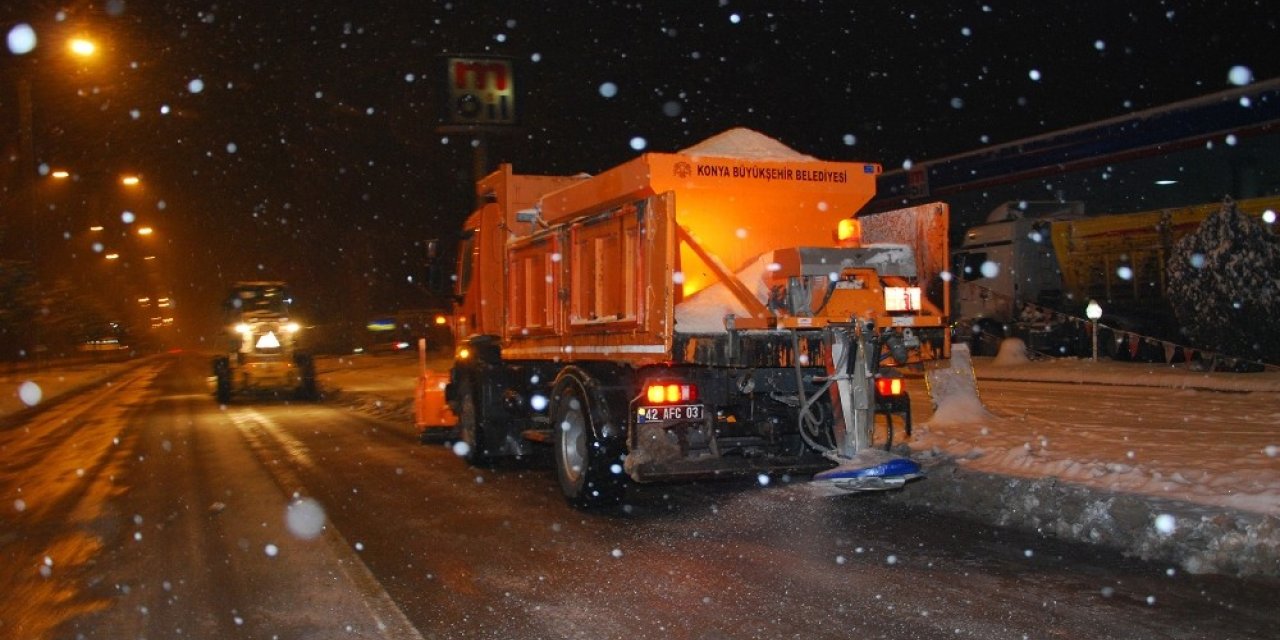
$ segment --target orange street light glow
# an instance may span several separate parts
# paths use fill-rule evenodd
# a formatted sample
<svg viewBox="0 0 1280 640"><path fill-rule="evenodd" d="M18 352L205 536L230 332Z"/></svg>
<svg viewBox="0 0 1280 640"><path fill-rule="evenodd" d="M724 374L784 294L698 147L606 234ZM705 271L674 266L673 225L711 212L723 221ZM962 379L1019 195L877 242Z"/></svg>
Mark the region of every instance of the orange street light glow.
<svg viewBox="0 0 1280 640"><path fill-rule="evenodd" d="M109 253L104 256L106 260L115 260L119 258L119 254L117 253Z"/></svg>
<svg viewBox="0 0 1280 640"><path fill-rule="evenodd" d="M94 42L85 38L74 38L69 41L68 46L69 50L77 56L86 57L92 56L96 51L96 46Z"/></svg>
<svg viewBox="0 0 1280 640"><path fill-rule="evenodd" d="M134 186L140 183L140 179L136 176L129 175L131 176L125 176L121 178L121 184L128 186Z"/></svg>
<svg viewBox="0 0 1280 640"><path fill-rule="evenodd" d="M97 232L103 231L104 227L100 225L96 225L89 227L90 231Z"/></svg>
<svg viewBox="0 0 1280 640"><path fill-rule="evenodd" d="M64 170L56 170L51 173L52 177L56 179L65 179L69 177L69 172Z"/></svg>
<svg viewBox="0 0 1280 640"><path fill-rule="evenodd" d="M142 227L137 230L137 234L145 236L153 234L153 229L150 227Z"/></svg>

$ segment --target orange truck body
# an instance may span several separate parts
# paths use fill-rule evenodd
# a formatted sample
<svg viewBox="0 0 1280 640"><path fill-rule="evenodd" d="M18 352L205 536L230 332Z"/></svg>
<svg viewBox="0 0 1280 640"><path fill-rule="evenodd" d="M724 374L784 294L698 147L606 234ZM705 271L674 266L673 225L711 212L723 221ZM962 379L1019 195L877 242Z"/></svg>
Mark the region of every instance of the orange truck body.
<svg viewBox="0 0 1280 640"><path fill-rule="evenodd" d="M835 229L873 197L879 165L862 163L753 161L731 158L649 153L594 177L518 176L508 164L479 182L476 195L488 202L468 219L466 228L480 231L471 244L472 266L459 275L465 302L456 315L455 336L501 335L504 358L602 359L640 365L680 360L672 350L678 326L673 312L684 299L730 276L758 255L782 247L836 246ZM934 204L933 215L915 217L927 224L910 227L908 236L890 239L934 247L932 253L918 253L932 263L924 270L935 276L945 269L947 218ZM737 325L787 326L788 319L770 313L761 305L752 305ZM945 309L914 313L911 326L943 327ZM540 220L520 221L520 212L539 211ZM879 321L891 325L889 315Z"/></svg>
<svg viewBox="0 0 1280 640"><path fill-rule="evenodd" d="M947 297L940 278L947 267L947 206L938 203L861 219L863 247L851 247L837 238L837 229L874 196L879 164L819 161L805 156L747 157L688 151L681 153L648 153L594 176L520 176L508 164L477 182L478 209L465 221L456 277L455 335L458 341L458 363L450 373L424 370L419 386L418 421L421 429L454 428L459 416L443 407L460 403L456 389L446 403L440 396L460 383L459 373L475 361L488 362L485 376L513 378L492 391L471 390L485 402L508 401L543 392L523 389L522 375L544 385L567 374L605 379L624 401L639 391L629 387L647 371L679 371L705 378L708 370L738 371L799 366L797 362L822 362L818 345L795 336L859 319L875 330L931 336L917 352L933 357L946 350ZM476 389L491 384L478 378L465 382ZM537 423L546 419L532 414L518 419ZM746 351L734 351L745 338Z"/></svg>

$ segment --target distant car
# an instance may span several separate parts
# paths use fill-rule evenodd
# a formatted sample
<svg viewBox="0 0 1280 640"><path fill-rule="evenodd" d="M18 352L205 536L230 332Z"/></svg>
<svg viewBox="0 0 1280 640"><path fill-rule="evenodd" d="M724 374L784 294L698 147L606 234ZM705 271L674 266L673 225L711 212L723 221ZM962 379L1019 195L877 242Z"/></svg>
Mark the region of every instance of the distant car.
<svg viewBox="0 0 1280 640"><path fill-rule="evenodd" d="M376 317L366 322L367 343L363 351L367 353L384 355L417 350L418 339L425 339L428 351L446 353L451 351L454 343L449 312L438 309L426 309L424 310L407 310Z"/></svg>
<svg viewBox="0 0 1280 640"><path fill-rule="evenodd" d="M407 352L413 352L416 348L414 344L406 339L376 342L364 349L364 352L373 355L390 355Z"/></svg>

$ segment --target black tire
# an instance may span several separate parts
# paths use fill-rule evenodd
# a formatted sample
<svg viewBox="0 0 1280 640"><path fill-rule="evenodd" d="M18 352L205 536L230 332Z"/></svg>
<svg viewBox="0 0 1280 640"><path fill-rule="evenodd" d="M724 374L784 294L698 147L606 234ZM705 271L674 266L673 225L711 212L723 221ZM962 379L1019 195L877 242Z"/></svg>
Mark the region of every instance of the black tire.
<svg viewBox="0 0 1280 640"><path fill-rule="evenodd" d="M439 428L432 428L424 429L420 434L419 439L421 444L426 445L437 445L446 444L458 440L459 429L455 427L451 429Z"/></svg>
<svg viewBox="0 0 1280 640"><path fill-rule="evenodd" d="M578 380L569 378L555 396L551 416L557 477L566 500L575 507L589 508L618 504L625 494L625 475L614 466L622 463L617 445L599 438L596 418L586 392Z"/></svg>
<svg viewBox="0 0 1280 640"><path fill-rule="evenodd" d="M299 355L295 357L295 362L299 370L300 383L296 393L299 400L314 401L319 399L319 389L317 384L314 360L310 355Z"/></svg>
<svg viewBox="0 0 1280 640"><path fill-rule="evenodd" d="M481 411L473 384L469 381L460 384L458 399L459 410L457 432L458 439L466 445L466 450L462 456L467 463L474 466L482 466L490 463L490 457L486 446Z"/></svg>
<svg viewBox="0 0 1280 640"><path fill-rule="evenodd" d="M215 399L221 404L230 404L232 397L232 385L230 368L229 363L226 358L221 358L214 361L214 371L216 379L215 388Z"/></svg>

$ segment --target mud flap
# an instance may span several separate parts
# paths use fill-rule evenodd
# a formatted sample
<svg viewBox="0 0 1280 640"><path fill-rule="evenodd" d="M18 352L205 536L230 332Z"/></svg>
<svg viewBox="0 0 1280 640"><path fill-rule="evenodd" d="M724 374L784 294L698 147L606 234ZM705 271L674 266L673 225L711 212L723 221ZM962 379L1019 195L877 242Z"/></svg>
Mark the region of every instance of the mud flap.
<svg viewBox="0 0 1280 640"><path fill-rule="evenodd" d="M824 489L829 489L831 493L848 493L897 489L903 487L908 481L925 476L920 465L912 460L877 449L867 449L842 462L839 466L814 475L812 483Z"/></svg>
<svg viewBox="0 0 1280 640"><path fill-rule="evenodd" d="M457 436L458 417L449 406L446 396L446 389L451 380L451 374L447 372L439 372L428 369L426 365L427 344L425 338L420 338L418 342L419 374L414 396L414 417L415 425L419 430L420 439L425 443L433 443L444 442Z"/></svg>
<svg viewBox="0 0 1280 640"><path fill-rule="evenodd" d="M419 375L414 398L414 413L416 426L424 432L432 428L452 428L458 424L458 418L446 402L445 389L450 380L450 373L426 371Z"/></svg>

